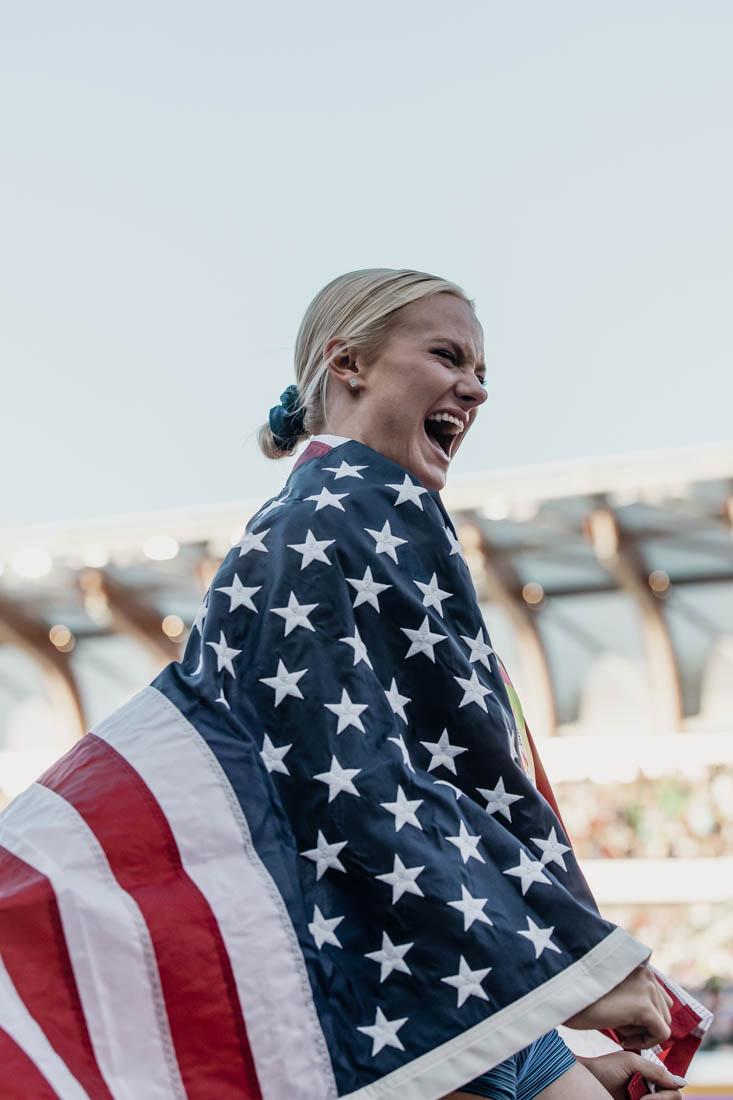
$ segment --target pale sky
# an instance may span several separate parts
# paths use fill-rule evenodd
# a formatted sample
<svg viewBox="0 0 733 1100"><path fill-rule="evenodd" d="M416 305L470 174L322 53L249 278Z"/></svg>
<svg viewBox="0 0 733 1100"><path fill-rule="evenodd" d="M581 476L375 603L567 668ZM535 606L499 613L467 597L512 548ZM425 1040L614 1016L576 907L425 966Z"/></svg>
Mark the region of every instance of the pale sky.
<svg viewBox="0 0 733 1100"><path fill-rule="evenodd" d="M733 5L725 0L618 0L613 4L420 0L254 4L241 2L5 3L0 6L0 470L0 526L267 497L285 481L293 461L267 462L258 451L253 433L293 376L292 351L299 321L314 293L339 273L368 266L415 267L455 280L474 298L485 333L489 396L452 469L461 472L731 439L733 278Z"/></svg>

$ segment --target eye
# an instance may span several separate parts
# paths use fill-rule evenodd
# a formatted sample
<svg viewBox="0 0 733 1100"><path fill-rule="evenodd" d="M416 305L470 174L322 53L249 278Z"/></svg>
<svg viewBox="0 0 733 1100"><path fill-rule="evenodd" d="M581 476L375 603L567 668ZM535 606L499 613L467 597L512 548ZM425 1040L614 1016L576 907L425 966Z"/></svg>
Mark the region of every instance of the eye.
<svg viewBox="0 0 733 1100"><path fill-rule="evenodd" d="M446 349L440 348L431 348L431 353L448 358L454 365L457 364L457 358L454 353ZM477 376L481 385L485 387L487 384L487 376L485 375Z"/></svg>
<svg viewBox="0 0 733 1100"><path fill-rule="evenodd" d="M456 356L452 352L445 349L438 348L434 348L430 350L434 354L444 356L448 358L452 362L455 364L457 360Z"/></svg>

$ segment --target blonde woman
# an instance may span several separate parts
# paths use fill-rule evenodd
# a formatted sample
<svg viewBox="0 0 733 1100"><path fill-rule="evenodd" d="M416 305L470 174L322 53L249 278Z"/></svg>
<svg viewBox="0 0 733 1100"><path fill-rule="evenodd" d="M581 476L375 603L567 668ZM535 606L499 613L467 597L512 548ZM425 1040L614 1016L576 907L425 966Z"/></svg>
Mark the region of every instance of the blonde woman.
<svg viewBox="0 0 733 1100"><path fill-rule="evenodd" d="M303 1100L435 1100L479 1095L500 1100L574 1100L645 1095L653 1081L656 1100L678 1100L680 1082L661 1063L684 1070L707 1022L701 1009L649 965L650 949L601 916L578 865L505 668L494 652L455 530L440 497L453 458L487 401L483 335L471 300L452 282L415 270L368 269L339 276L318 293L305 314L296 342L295 375L258 438L270 458L289 456L307 439L281 493L263 504L220 566L192 626L184 654L96 728L0 816L0 1079L2 1096ZM595 1059L577 1059L556 1032L559 1024L603 1031L627 1049ZM660 1060L636 1053L654 1046Z"/></svg>

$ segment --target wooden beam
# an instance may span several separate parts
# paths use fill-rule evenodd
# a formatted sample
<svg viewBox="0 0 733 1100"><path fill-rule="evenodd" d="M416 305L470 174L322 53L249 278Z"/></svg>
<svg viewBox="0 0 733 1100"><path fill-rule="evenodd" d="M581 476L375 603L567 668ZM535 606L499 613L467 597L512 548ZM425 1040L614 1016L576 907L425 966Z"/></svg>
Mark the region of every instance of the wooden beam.
<svg viewBox="0 0 733 1100"><path fill-rule="evenodd" d="M52 706L60 712L65 725L79 738L87 732L87 722L83 703L72 665L70 652L62 652L53 645L49 636L49 624L30 615L14 601L0 595L0 639L23 651L37 663L44 678L51 700Z"/></svg>
<svg viewBox="0 0 733 1100"><path fill-rule="evenodd" d="M605 499L599 498L597 505L589 512L584 527L585 534L592 546L599 564L614 578L618 586L630 595L639 613L652 705L652 719L656 729L680 728L683 717L682 691L679 668L663 608L664 598L653 592L648 583L649 570L645 564L635 535L621 526L617 514Z"/></svg>
<svg viewBox="0 0 733 1100"><path fill-rule="evenodd" d="M541 604L531 608L522 596L523 584L516 571L503 553L498 552L491 544L481 524L475 519L462 519L459 534L474 568L478 565L480 573L479 581L488 599L503 610L510 622L516 635L525 683L531 685L531 702L528 708L532 714L531 727L541 735L553 735L557 728L557 705L545 646L537 624L537 616Z"/></svg>

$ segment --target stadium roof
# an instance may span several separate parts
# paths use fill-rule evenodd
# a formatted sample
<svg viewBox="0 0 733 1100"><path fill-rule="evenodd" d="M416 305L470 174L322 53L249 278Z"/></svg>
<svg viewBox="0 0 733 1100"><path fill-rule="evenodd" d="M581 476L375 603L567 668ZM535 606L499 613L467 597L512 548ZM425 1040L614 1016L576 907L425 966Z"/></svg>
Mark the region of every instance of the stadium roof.
<svg viewBox="0 0 733 1100"><path fill-rule="evenodd" d="M730 724L733 617L733 443L633 454L453 476L441 496L459 531L495 649L503 655L538 734L611 729L621 723L626 733L720 728L725 712ZM17 669L8 652L21 650L82 732L96 718L84 688L84 661L98 662L104 642L123 637L147 653L154 667L176 658L217 565L242 534L247 519L266 502L258 499L0 530L0 692L0 714L5 693L19 695ZM114 679L114 656L106 671Z"/></svg>

